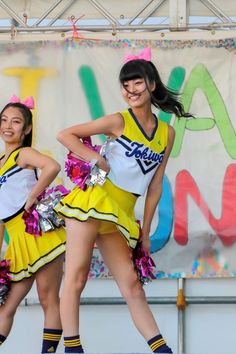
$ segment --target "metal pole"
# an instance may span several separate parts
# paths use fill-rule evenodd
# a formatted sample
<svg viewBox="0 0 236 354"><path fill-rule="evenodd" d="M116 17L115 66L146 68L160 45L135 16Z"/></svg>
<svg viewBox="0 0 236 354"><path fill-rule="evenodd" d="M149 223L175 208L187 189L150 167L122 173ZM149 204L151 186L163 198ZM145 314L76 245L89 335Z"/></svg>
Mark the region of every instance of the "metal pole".
<svg viewBox="0 0 236 354"><path fill-rule="evenodd" d="M60 33L72 32L71 26L33 26L23 27L19 25L17 28L17 34L26 33L37 32L41 34L45 32ZM131 32L143 30L144 31L159 31L170 30L170 24L159 24L157 25L116 25L115 28L117 33L119 32L121 33L125 31L131 31ZM204 24L206 25L199 24L187 25L186 30L193 29L212 30L227 29L231 28L232 29L236 29L236 25L235 21L230 23L212 24ZM114 26L108 25L85 25L81 23L80 26L80 32L97 32L102 33L100 32L114 31ZM0 26L0 33L11 33L12 29L10 26ZM174 29L177 31L179 29Z"/></svg>
<svg viewBox="0 0 236 354"><path fill-rule="evenodd" d="M178 354L183 354L185 351L185 302L183 306L184 307L178 306L178 304L177 302L178 312ZM179 279L178 280L178 297L181 291L182 294L184 294L184 283L185 279L181 278Z"/></svg>
<svg viewBox="0 0 236 354"><path fill-rule="evenodd" d="M204 5L214 14L221 20L224 22L230 22L232 21L230 17L226 14L218 7L216 5L213 1L209 0L200 0L203 4Z"/></svg>
<svg viewBox="0 0 236 354"><path fill-rule="evenodd" d="M23 19L18 16L15 11L10 8L3 0L0 0L0 7L1 7L14 19L23 27L27 27L27 26L23 20Z"/></svg>
<svg viewBox="0 0 236 354"><path fill-rule="evenodd" d="M186 297L186 302L188 305L193 304L202 304L200 305L209 304L236 304L236 296L218 297L211 296L207 297L201 297L198 296L194 297ZM92 305L126 305L126 303L122 297L81 297L81 305L87 305L85 306ZM152 305L176 305L176 297L147 297L148 303ZM20 305L23 306L30 306L39 305L39 301L38 298L28 298L26 297Z"/></svg>
<svg viewBox="0 0 236 354"><path fill-rule="evenodd" d="M95 8L110 22L114 24L112 25L119 25L119 24L116 18L109 13L101 4L99 4L97 0L89 0L89 1L92 5Z"/></svg>
<svg viewBox="0 0 236 354"><path fill-rule="evenodd" d="M154 12L155 14L155 10L156 12L164 3L165 2L167 1L165 0L160 0L158 4L146 14L146 16L142 18L142 20L137 24L141 25L150 17L151 17Z"/></svg>
<svg viewBox="0 0 236 354"><path fill-rule="evenodd" d="M34 26L38 26L53 10L64 0L59 0L54 4L44 13L42 17L38 19L36 23L35 22Z"/></svg>
<svg viewBox="0 0 236 354"><path fill-rule="evenodd" d="M61 12L56 15L48 24L48 26L52 26L59 18L60 20L62 16L63 18L64 13L70 8L75 1L76 0L70 0L70 3L67 4L61 11Z"/></svg>

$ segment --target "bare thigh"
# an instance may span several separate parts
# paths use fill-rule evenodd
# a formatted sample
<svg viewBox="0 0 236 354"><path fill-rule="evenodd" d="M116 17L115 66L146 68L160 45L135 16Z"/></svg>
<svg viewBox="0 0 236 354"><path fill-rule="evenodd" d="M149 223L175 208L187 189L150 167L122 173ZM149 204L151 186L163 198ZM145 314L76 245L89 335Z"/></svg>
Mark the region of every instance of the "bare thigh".
<svg viewBox="0 0 236 354"><path fill-rule="evenodd" d="M86 277L89 271L94 244L97 236L97 232L100 224L100 221L92 219L88 219L86 222L82 222L72 219L66 219L66 228L67 234L66 251L65 274L66 275L65 280L70 282L75 280L75 278L79 275Z"/></svg>
<svg viewBox="0 0 236 354"><path fill-rule="evenodd" d="M127 286L131 286L132 283L137 283L138 281L137 275L134 269L132 259L132 252L128 246L126 241L122 235L118 232L115 233L99 235L96 242L103 258L106 264L111 272L117 283L123 295L125 295L127 288Z"/></svg>

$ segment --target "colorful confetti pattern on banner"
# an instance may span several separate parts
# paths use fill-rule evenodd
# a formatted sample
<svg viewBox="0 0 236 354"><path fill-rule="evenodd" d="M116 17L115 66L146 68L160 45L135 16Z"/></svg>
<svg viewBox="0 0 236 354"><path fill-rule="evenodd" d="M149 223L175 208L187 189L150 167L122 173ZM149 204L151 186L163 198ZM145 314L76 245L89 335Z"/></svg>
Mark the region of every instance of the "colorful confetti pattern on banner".
<svg viewBox="0 0 236 354"><path fill-rule="evenodd" d="M156 262L157 267L154 271L154 275L156 279L162 279L166 278L170 279L187 278L192 278L227 277L236 276L236 272L230 272L228 268L228 264L225 258L221 255L219 251L215 249L209 247L202 252L195 260L193 260L191 273L181 272L176 272L168 273L158 270L158 261ZM104 278L110 279L112 276L103 261L98 249L94 249L89 275L89 279Z"/></svg>
<svg viewBox="0 0 236 354"><path fill-rule="evenodd" d="M98 250L95 247L93 254L90 269L89 275L88 277L92 279L101 278L111 278L111 274L110 274L108 269L105 265L101 256Z"/></svg>
<svg viewBox="0 0 236 354"><path fill-rule="evenodd" d="M206 40L202 39L186 40L170 40L162 39L164 40L131 39L101 40L103 39L75 39L72 38L59 41L47 41L25 42L18 42L20 43L13 42L0 45L0 53L6 53L6 51L11 54L19 50L23 50L32 51L38 48L43 48L62 47L66 50L73 48L86 47L84 48L101 47L108 47L116 49L125 48L137 47L142 48L149 47L163 49L163 50L180 49L197 47L208 48L223 48L231 52L236 53L236 38L230 38ZM37 56L35 56L33 61L37 62Z"/></svg>

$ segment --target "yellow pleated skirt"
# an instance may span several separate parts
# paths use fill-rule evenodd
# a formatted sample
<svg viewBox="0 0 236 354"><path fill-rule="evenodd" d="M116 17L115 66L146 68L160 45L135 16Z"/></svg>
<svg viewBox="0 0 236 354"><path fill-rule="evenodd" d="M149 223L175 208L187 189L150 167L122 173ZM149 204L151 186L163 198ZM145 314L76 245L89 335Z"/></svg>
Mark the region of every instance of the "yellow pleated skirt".
<svg viewBox="0 0 236 354"><path fill-rule="evenodd" d="M108 178L103 186L96 185L92 187L88 187L85 191L76 186L67 196L65 196L55 208L56 212L67 218L72 218L82 222L86 222L90 218L101 220L101 224L99 230L99 234L110 233L119 230L126 240L130 248L134 249L140 236L140 228L138 223L135 219L134 208L137 198L134 194L123 190L115 186Z"/></svg>
<svg viewBox="0 0 236 354"><path fill-rule="evenodd" d="M43 233L41 236L35 236L25 232L25 224L21 214L20 214L4 224L9 236L9 243L5 252L4 259L10 260L10 273L13 281L17 282L30 277L34 274L41 268L52 261L65 252L66 233L63 227L55 230Z"/></svg>

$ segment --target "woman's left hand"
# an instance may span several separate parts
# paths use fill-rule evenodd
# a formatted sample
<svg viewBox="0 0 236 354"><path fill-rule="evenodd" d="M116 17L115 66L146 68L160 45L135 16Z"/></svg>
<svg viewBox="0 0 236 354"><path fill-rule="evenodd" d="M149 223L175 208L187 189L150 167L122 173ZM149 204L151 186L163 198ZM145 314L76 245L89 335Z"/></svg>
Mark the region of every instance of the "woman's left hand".
<svg viewBox="0 0 236 354"><path fill-rule="evenodd" d="M106 159L102 156L101 156L97 162L96 164L97 166L108 174L110 170L110 166L108 164Z"/></svg>

